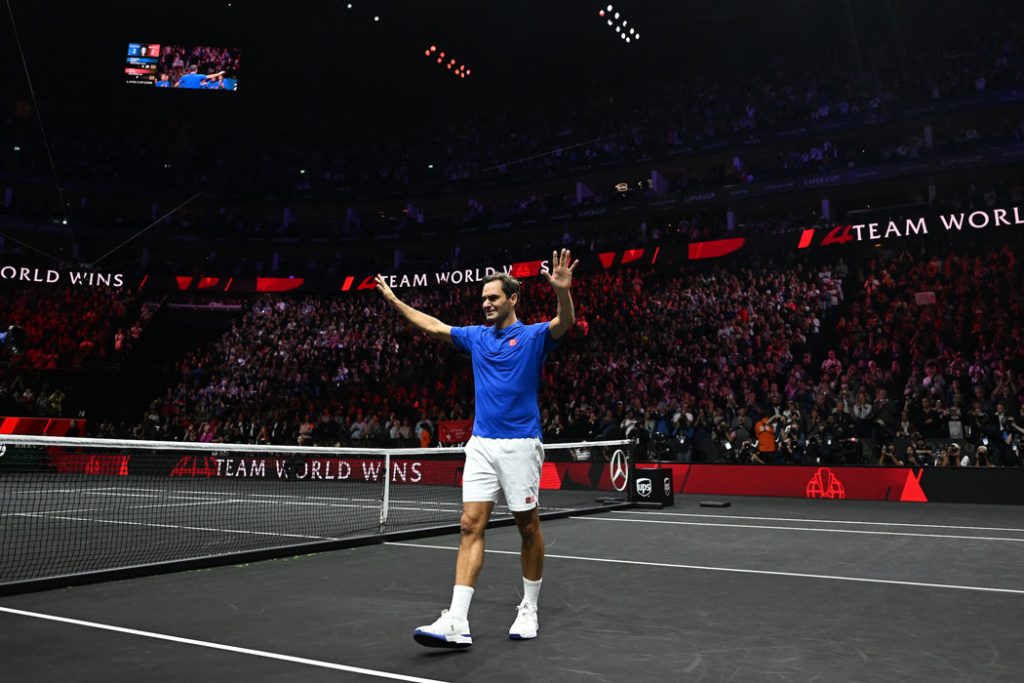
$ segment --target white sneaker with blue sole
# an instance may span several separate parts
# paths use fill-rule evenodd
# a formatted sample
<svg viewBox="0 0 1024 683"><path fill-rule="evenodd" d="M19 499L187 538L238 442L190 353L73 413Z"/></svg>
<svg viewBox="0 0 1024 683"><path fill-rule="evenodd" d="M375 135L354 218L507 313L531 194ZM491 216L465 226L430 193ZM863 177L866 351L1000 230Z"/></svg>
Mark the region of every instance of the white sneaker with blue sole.
<svg viewBox="0 0 1024 683"><path fill-rule="evenodd" d="M416 642L427 647L432 647L454 649L464 649L470 647L473 643L469 628L468 619L454 616L448 610L444 610L439 618L431 624L418 627L414 632L413 637Z"/></svg>
<svg viewBox="0 0 1024 683"><path fill-rule="evenodd" d="M515 640L529 639L536 638L539 628L536 604L529 603L524 600L517 606L518 614L516 619L509 631L509 638Z"/></svg>

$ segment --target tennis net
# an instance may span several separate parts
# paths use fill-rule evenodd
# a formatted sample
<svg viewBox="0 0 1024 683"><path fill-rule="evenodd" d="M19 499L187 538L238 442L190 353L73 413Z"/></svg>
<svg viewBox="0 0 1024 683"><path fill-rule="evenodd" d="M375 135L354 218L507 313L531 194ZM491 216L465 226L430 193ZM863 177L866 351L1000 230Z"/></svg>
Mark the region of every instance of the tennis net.
<svg viewBox="0 0 1024 683"><path fill-rule="evenodd" d="M403 449L368 449L116 440L4 435L0 436L0 592L11 593L96 580L284 556L402 537L454 531L459 524L464 456L461 448ZM605 509L625 499L633 446L629 441L545 445L540 501L542 517ZM499 503L493 515L498 524L512 519L508 508Z"/></svg>

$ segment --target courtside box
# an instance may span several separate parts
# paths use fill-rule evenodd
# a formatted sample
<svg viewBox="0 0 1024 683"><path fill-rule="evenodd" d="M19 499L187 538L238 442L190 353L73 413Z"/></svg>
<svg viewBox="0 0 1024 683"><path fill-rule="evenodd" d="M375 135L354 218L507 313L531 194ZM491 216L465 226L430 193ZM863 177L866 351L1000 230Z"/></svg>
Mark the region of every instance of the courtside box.
<svg viewBox="0 0 1024 683"><path fill-rule="evenodd" d="M642 469L638 467L635 474L634 485L635 502L641 503L645 502L660 503L667 507L674 504L673 474L671 469Z"/></svg>

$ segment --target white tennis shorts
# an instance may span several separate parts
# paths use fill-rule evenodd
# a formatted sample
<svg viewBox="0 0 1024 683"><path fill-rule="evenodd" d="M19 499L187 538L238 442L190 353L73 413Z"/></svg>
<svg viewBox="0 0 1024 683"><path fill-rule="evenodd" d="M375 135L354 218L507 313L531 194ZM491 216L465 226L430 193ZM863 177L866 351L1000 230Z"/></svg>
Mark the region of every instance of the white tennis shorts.
<svg viewBox="0 0 1024 683"><path fill-rule="evenodd" d="M463 475L462 496L463 502L497 502L499 490L503 492L508 506L514 512L526 511L537 507L544 452L540 439L534 438L496 439L472 436L466 446L466 460Z"/></svg>

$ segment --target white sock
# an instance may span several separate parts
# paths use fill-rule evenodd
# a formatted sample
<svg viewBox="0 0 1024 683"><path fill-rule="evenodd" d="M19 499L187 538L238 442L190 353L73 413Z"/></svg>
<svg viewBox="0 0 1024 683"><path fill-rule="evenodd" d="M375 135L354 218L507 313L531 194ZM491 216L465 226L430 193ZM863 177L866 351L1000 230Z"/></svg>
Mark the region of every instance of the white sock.
<svg viewBox="0 0 1024 683"><path fill-rule="evenodd" d="M452 601L449 609L450 613L461 618L468 619L468 612L474 592L474 588L469 586L459 585L455 585L453 589Z"/></svg>
<svg viewBox="0 0 1024 683"><path fill-rule="evenodd" d="M532 581L523 577L524 595L524 601L531 604L536 608L542 583L542 579Z"/></svg>

